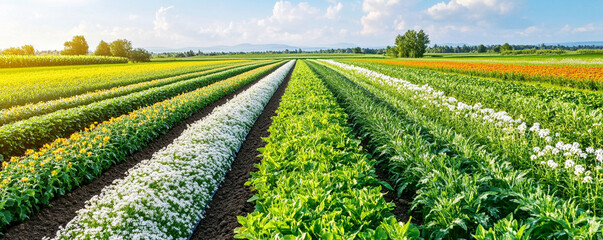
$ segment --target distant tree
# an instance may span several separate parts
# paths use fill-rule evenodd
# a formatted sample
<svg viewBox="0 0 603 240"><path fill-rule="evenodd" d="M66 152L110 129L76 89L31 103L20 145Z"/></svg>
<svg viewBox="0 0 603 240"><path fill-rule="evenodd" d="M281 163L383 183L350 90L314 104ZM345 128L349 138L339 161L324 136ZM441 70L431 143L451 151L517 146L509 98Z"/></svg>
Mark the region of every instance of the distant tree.
<svg viewBox="0 0 603 240"><path fill-rule="evenodd" d="M500 51L501 53L504 52L512 51L514 49L507 43L506 43L500 47Z"/></svg>
<svg viewBox="0 0 603 240"><path fill-rule="evenodd" d="M128 57L128 53L132 50L132 46L131 42L125 39L120 39L113 41L110 45L110 49L111 53L113 56L122 57Z"/></svg>
<svg viewBox="0 0 603 240"><path fill-rule="evenodd" d="M25 45L20 48L24 51L24 55L35 55L35 50L33 46L31 45Z"/></svg>
<svg viewBox="0 0 603 240"><path fill-rule="evenodd" d="M102 40L101 40L94 53L94 55L99 56L112 56L111 50L109 44L106 42Z"/></svg>
<svg viewBox="0 0 603 240"><path fill-rule="evenodd" d="M13 47L6 49L2 51L1 52L2 55L35 55L35 50L33 46L31 45L25 45L21 47Z"/></svg>
<svg viewBox="0 0 603 240"><path fill-rule="evenodd" d="M430 41L428 36L422 29L418 32L414 30L409 30L403 35L397 35L395 40L397 55L399 57L403 57L418 58L422 57L426 51L427 45Z"/></svg>
<svg viewBox="0 0 603 240"><path fill-rule="evenodd" d="M395 47L387 46L385 51L385 55L387 56L394 57L394 58L398 56L398 54L397 47Z"/></svg>
<svg viewBox="0 0 603 240"><path fill-rule="evenodd" d="M357 47L353 48L353 53L356 54L361 54L362 53L362 49L360 47Z"/></svg>
<svg viewBox="0 0 603 240"><path fill-rule="evenodd" d="M128 57L131 61L136 62L150 62L151 53L150 53L146 50L141 48L137 48L128 52ZM189 51L192 52L192 51L193 50Z"/></svg>
<svg viewBox="0 0 603 240"><path fill-rule="evenodd" d="M486 52L486 47L482 44L480 44L477 48L477 52L479 53L483 53Z"/></svg>
<svg viewBox="0 0 603 240"><path fill-rule="evenodd" d="M72 41L68 41L64 43L64 47L65 47L63 51L61 51L61 55L84 55L88 54L88 51L89 47L83 35L77 35L73 37Z"/></svg>
<svg viewBox="0 0 603 240"><path fill-rule="evenodd" d="M285 49L284 53L287 54L289 54L291 52L287 49Z"/></svg>
<svg viewBox="0 0 603 240"><path fill-rule="evenodd" d="M501 46L499 45L497 45L493 47L492 50L497 53L499 53L501 48Z"/></svg>

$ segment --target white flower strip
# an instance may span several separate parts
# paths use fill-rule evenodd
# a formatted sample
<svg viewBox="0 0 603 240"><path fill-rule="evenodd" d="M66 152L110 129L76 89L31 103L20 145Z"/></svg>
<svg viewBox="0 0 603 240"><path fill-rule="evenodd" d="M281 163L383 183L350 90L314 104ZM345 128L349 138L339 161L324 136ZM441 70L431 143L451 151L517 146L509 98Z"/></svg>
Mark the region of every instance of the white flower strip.
<svg viewBox="0 0 603 240"><path fill-rule="evenodd" d="M514 119L504 111L498 111L488 108L483 108L481 103L477 103L473 105L469 105L459 101L453 97L447 97L443 91L437 91L427 84L421 86L402 79L391 77L381 73L352 65L345 64L329 60L320 60L351 72L362 75L373 81L378 81L397 88L397 89L411 91L415 94L414 99L440 108L440 111L446 109L454 114L474 119L481 119L484 124L500 128L510 136L516 134L524 137L526 133L531 132L540 138L533 149L534 154L531 156L531 160L550 168L552 170L556 169L560 165L577 176L581 177L584 182L589 182L593 179L589 175L590 171L587 171L583 165L577 165L573 162L584 162L585 159L592 159L599 163L603 163L603 149L595 149L592 147L582 149L578 143L567 144L561 141L556 141L556 144L552 145L555 139L559 139L560 135L559 133L552 134L550 130L545 128L541 128L540 123L533 123L528 129L528 123L520 119Z"/></svg>
<svg viewBox="0 0 603 240"><path fill-rule="evenodd" d="M57 233L56 239L186 239L203 215L204 209L227 172L236 152L245 139L246 135L295 62L291 61L283 66L225 104L214 109L210 115L192 124L171 144L155 153L151 159L142 161L130 170L125 178L116 181L104 189L101 194L93 197L84 208L78 211L76 217Z"/></svg>

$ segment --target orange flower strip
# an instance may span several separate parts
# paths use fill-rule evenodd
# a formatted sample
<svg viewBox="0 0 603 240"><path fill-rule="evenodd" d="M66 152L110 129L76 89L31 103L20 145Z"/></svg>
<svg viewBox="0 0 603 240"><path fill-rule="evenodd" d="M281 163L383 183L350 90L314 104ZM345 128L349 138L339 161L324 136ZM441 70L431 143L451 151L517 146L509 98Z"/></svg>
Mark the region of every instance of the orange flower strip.
<svg viewBox="0 0 603 240"><path fill-rule="evenodd" d="M435 61L419 61L397 60L372 60L356 59L357 62L365 62L382 63L392 65L400 65L410 67L424 68L448 71L471 73L487 73L488 76L503 76L507 74L518 75L529 77L563 79L568 79L582 81L603 81L603 67L566 66L525 65L509 64L479 63L457 62Z"/></svg>

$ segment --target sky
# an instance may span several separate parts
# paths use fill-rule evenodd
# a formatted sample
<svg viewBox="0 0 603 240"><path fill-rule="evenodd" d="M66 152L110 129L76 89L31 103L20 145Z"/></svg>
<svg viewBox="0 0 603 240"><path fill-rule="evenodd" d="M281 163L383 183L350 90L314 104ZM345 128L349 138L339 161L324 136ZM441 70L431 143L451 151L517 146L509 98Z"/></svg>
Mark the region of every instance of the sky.
<svg viewBox="0 0 603 240"><path fill-rule="evenodd" d="M281 1L252 0L71 0L0 0L0 49L27 44L31 44L38 50L63 50L63 43L76 35L84 35L93 51L101 39L108 42L118 39L128 39L137 47L162 47L171 48L204 47L247 43L256 44L285 44L304 47L325 46L342 43L349 43L364 47L382 47L393 44L395 36L411 29L417 30L422 29L428 34L432 44L463 43L472 45L481 44L531 44L590 41L603 41L603 0L383 0L354 0L350 1L332 0Z"/></svg>

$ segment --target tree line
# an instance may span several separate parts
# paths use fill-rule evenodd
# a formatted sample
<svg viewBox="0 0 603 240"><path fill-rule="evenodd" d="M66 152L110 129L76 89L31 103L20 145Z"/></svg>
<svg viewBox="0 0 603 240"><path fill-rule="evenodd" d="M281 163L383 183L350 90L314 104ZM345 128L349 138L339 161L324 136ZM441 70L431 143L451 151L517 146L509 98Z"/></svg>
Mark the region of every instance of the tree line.
<svg viewBox="0 0 603 240"><path fill-rule="evenodd" d="M469 45L464 44L461 46L437 45L436 43L434 46L427 48L427 53L502 53L512 51L520 51L527 50L524 52L531 52L535 50L551 50L576 51L582 49L603 49L603 46L597 45L587 45L567 46L556 44L558 45L548 45L544 44L536 45L513 45L506 43L502 45L486 45L482 44L476 45Z"/></svg>
<svg viewBox="0 0 603 240"><path fill-rule="evenodd" d="M131 41L124 39L118 39L110 43L101 40L95 51L92 53L96 56L104 56L123 57L135 62L150 62L151 53L141 48L133 48ZM89 46L84 36L80 35L75 35L71 41L64 42L64 49L60 51L60 55L89 55ZM36 51L32 45L25 45L21 47L13 47L0 51L0 54L5 55L36 55ZM48 53L54 52L53 50Z"/></svg>

